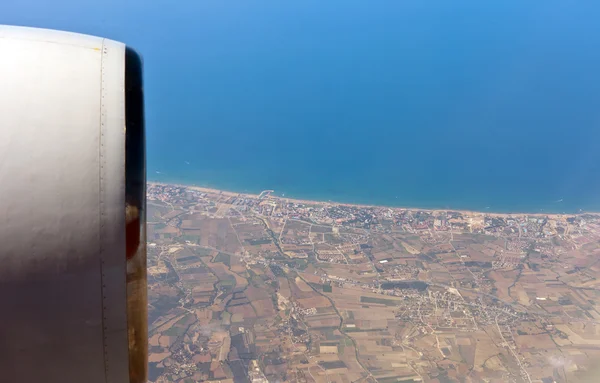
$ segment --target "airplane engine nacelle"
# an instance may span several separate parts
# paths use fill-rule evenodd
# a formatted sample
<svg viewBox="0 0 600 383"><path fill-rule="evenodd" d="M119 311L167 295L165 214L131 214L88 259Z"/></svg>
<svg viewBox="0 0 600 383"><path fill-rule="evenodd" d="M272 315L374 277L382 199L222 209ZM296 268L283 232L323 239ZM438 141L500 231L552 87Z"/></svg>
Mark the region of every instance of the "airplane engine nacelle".
<svg viewBox="0 0 600 383"><path fill-rule="evenodd" d="M8 382L146 382L147 368L147 307L145 229L145 158L143 97L141 60L133 50L118 42L85 35L40 29L0 26L0 350L1 380Z"/></svg>

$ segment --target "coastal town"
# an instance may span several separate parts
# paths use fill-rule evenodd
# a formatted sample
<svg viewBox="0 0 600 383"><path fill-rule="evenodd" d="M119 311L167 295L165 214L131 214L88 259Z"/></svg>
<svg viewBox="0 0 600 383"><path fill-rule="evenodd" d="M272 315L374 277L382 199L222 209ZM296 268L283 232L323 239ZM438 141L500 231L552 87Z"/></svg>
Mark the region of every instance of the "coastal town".
<svg viewBox="0 0 600 383"><path fill-rule="evenodd" d="M210 381L233 382L371 382L394 383L423 382L572 382L588 380L600 355L600 215L593 213L567 214L504 214L461 211L413 209L297 200L276 196L270 189L254 195L187 186L149 183L147 192L150 373L151 382L189 382Z"/></svg>

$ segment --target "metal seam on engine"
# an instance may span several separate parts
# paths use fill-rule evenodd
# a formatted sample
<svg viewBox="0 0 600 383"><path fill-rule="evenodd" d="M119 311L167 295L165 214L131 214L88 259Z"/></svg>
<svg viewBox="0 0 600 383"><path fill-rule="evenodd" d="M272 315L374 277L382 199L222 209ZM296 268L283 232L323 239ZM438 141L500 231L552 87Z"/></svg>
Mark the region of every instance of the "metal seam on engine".
<svg viewBox="0 0 600 383"><path fill-rule="evenodd" d="M106 126L105 85L105 57L108 53L108 49L105 44L105 39L102 40L101 61L101 82L100 115L99 156L99 206L100 210L99 235L99 244L100 276L102 325L103 356L105 373L104 378L105 382L108 383L109 369L107 338L108 331L106 313L107 308L105 290L105 283L106 277L104 274L104 247L105 225L106 217L104 195L105 163L105 156L104 137Z"/></svg>

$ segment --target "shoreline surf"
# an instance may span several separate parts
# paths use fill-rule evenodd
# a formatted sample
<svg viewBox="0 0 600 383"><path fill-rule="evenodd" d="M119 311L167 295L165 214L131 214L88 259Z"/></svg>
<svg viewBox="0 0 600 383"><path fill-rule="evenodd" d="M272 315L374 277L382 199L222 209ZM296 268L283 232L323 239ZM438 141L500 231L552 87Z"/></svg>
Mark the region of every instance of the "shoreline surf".
<svg viewBox="0 0 600 383"><path fill-rule="evenodd" d="M424 208L412 206L395 206L380 204L357 203L328 200L329 201L298 198L275 195L271 194L271 197L295 203L329 205L338 205L365 208L386 208L396 210L403 210L433 212L457 212L466 215L486 215L494 217L517 216L533 216L538 217L561 218L568 216L575 216L587 214L600 214L600 212L592 211L583 211L575 213L569 212L560 213L554 212L524 212L520 211L508 212L484 211L480 210L466 209L440 208ZM211 187L207 187L175 182L147 181L147 185L154 185L182 187L202 192L211 193L217 193L233 197L238 196L245 196L253 198L258 198L259 194L248 192L240 192L232 190L227 190Z"/></svg>

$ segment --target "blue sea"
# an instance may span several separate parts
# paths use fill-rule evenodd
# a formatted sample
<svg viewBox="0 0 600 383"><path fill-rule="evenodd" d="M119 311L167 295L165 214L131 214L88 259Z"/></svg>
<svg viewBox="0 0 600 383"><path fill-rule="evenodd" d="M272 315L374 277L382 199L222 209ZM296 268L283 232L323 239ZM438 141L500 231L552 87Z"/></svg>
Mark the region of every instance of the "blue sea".
<svg viewBox="0 0 600 383"><path fill-rule="evenodd" d="M20 0L0 4L0 22L64 29L104 36L129 43L144 55L147 116L148 179L193 184L237 191L257 192L269 188L288 197L428 208L454 208L508 212L555 212L600 211L600 2L497 0L394 0L386 1L344 0L228 1L202 0L104 1L100 2Z"/></svg>

